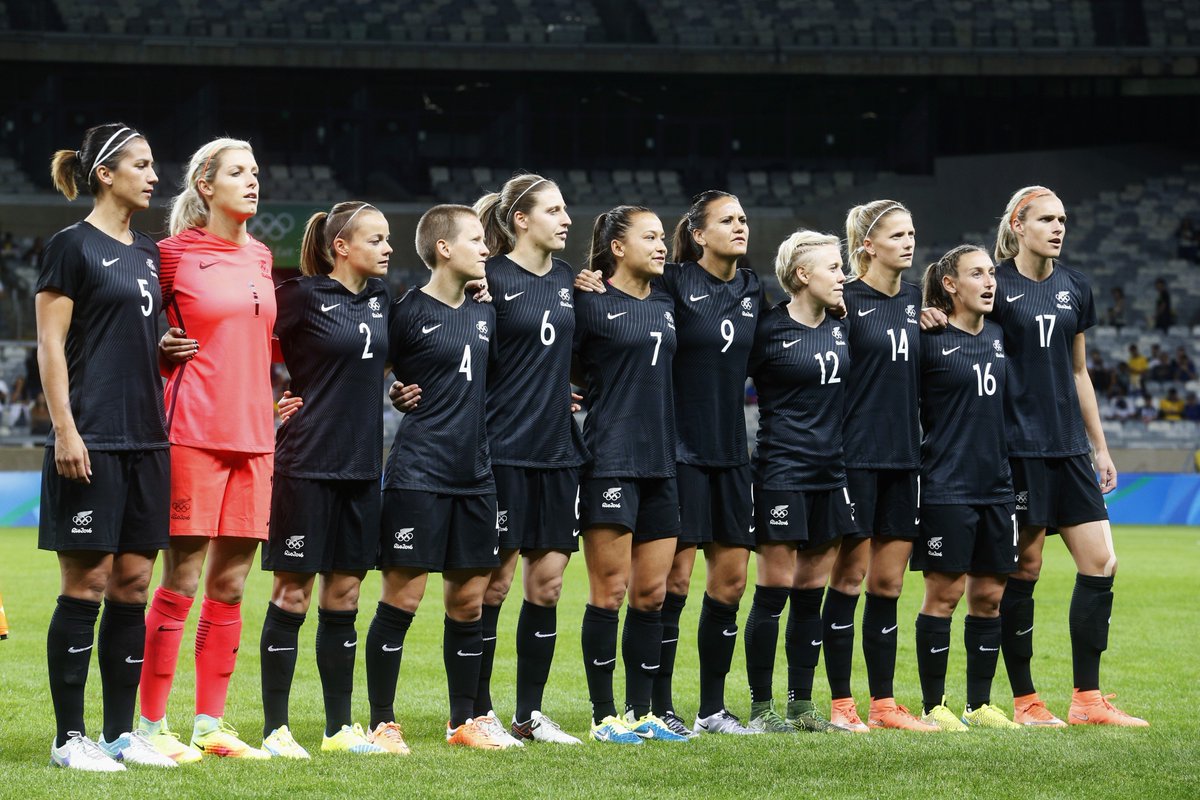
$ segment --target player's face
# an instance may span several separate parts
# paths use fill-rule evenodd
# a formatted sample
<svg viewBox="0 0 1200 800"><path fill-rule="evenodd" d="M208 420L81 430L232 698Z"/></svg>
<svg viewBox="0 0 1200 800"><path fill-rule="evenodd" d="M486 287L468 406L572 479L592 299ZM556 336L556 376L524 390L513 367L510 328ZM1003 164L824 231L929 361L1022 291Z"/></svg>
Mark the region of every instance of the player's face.
<svg viewBox="0 0 1200 800"><path fill-rule="evenodd" d="M809 257L806 267L802 268L802 274L807 274L807 289L812 296L829 308L841 304L845 274L840 248L835 245L827 245L815 249Z"/></svg>
<svg viewBox="0 0 1200 800"><path fill-rule="evenodd" d="M897 211L890 214L878 223L864 242L865 251L871 255L874 263L891 270L903 270L911 267L915 245L915 231L910 214Z"/></svg>
<svg viewBox="0 0 1200 800"><path fill-rule="evenodd" d="M485 277L485 265L489 252L484 240L485 239L483 227L477 217L464 215L458 220L458 231L453 241L448 242L450 255L448 265L456 276L470 280L479 279Z"/></svg>
<svg viewBox="0 0 1200 800"><path fill-rule="evenodd" d="M335 248L340 241L344 245L348 264L356 274L365 277L382 277L387 273L389 257L393 250L389 242L390 231L388 223L384 215L375 211L363 211L354 222L354 229L348 240L335 240Z"/></svg>
<svg viewBox="0 0 1200 800"><path fill-rule="evenodd" d="M995 277L995 268L989 256L981 251L972 251L960 257L956 269L956 277L947 276L943 280L943 284L952 297L955 307L977 314L987 314L993 310L996 284Z"/></svg>
<svg viewBox="0 0 1200 800"><path fill-rule="evenodd" d="M705 252L721 258L731 258L743 256L747 253L749 231L749 227L746 215L739 202L732 198L720 198L708 204L705 227L694 234L696 242L701 245Z"/></svg>
<svg viewBox="0 0 1200 800"><path fill-rule="evenodd" d="M1018 221L1013 227L1022 249L1042 258L1056 258L1060 255L1066 230L1066 213L1062 203L1054 194L1035 198L1026 208L1024 219Z"/></svg>
<svg viewBox="0 0 1200 800"><path fill-rule="evenodd" d="M259 195L259 168L252 153L240 148L224 150L219 156L219 162L213 182L201 184L201 192L208 190L206 194L210 207L236 220L243 221L253 216L257 212Z"/></svg>
<svg viewBox="0 0 1200 800"><path fill-rule="evenodd" d="M111 196L124 207L132 209L148 209L158 177L153 166L153 155L147 142L140 138L135 138L124 149L115 169L98 168L101 182L108 186Z"/></svg>
<svg viewBox="0 0 1200 800"><path fill-rule="evenodd" d="M618 269L623 270L637 277L649 279L663 274L667 251L663 226L657 215L650 213L639 213L630 220L630 225L623 238L613 242L613 250L618 259Z"/></svg>
<svg viewBox="0 0 1200 800"><path fill-rule="evenodd" d="M531 237L533 243L546 252L559 252L565 248L568 230L573 222L567 213L565 202L558 188L552 186L536 194L534 206L528 214L520 213L516 215L515 226L519 232L524 224L525 236Z"/></svg>

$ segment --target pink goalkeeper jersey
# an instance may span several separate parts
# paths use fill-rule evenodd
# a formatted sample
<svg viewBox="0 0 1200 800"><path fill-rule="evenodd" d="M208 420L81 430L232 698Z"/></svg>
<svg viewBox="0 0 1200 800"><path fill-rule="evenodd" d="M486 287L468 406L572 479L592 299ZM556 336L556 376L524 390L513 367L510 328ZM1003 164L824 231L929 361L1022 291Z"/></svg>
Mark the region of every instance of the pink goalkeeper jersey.
<svg viewBox="0 0 1200 800"><path fill-rule="evenodd" d="M272 254L264 244L252 238L240 246L199 229L190 229L158 243L162 255L160 273L163 301L170 324L182 328L188 338L199 340L199 352L193 360L172 366L165 392L167 427L171 443L200 448L247 453L268 453L274 451L274 400L271 387L272 333L276 315L275 291L271 275Z"/></svg>

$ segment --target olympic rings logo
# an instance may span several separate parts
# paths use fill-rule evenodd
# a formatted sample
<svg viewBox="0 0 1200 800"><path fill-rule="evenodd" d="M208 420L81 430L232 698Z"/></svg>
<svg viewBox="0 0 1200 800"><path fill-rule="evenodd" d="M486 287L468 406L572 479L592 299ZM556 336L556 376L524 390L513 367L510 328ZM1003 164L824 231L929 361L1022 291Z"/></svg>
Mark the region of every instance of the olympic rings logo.
<svg viewBox="0 0 1200 800"><path fill-rule="evenodd" d="M262 240L279 240L292 231L296 224L294 216L287 212L277 214L267 213L258 214L250 219L247 224L250 232L256 238Z"/></svg>
<svg viewBox="0 0 1200 800"><path fill-rule="evenodd" d="M622 496L622 490L618 487L613 487L603 492L603 499L608 502L615 502L620 500Z"/></svg>
<svg viewBox="0 0 1200 800"><path fill-rule="evenodd" d="M405 528L395 532L395 537L397 541L406 543L412 541L414 537L413 528Z"/></svg>
<svg viewBox="0 0 1200 800"><path fill-rule="evenodd" d="M789 509L787 505L778 505L771 509L770 514L772 518L780 520L788 518Z"/></svg>

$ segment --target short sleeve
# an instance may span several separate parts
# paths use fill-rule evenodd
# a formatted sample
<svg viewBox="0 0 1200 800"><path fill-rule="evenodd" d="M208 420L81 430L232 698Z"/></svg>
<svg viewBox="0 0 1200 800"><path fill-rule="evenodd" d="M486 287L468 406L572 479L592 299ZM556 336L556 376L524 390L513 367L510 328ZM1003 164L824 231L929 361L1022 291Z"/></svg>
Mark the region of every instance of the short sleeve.
<svg viewBox="0 0 1200 800"><path fill-rule="evenodd" d="M1081 333L1097 325L1097 315L1095 310L1094 295L1090 283L1081 276L1078 280L1081 306L1078 322L1077 333Z"/></svg>
<svg viewBox="0 0 1200 800"><path fill-rule="evenodd" d="M771 332L770 309L761 307L754 338L747 366L747 373L752 379L763 365L766 359L767 346Z"/></svg>
<svg viewBox="0 0 1200 800"><path fill-rule="evenodd" d="M53 236L45 247L41 269L36 286L36 292L55 291L73 299L77 298L86 283L86 271L81 244L71 232L65 231Z"/></svg>
<svg viewBox="0 0 1200 800"><path fill-rule="evenodd" d="M407 344L408 319L412 305L408 293L392 303L389 310L388 329L389 360L394 366L399 358L400 354L405 351ZM397 380L402 380L401 376L396 375Z"/></svg>
<svg viewBox="0 0 1200 800"><path fill-rule="evenodd" d="M304 308L309 294L304 278L293 278L282 283L275 289L277 309L277 314L273 331L275 336L282 340L287 340L292 334L295 328L303 317Z"/></svg>

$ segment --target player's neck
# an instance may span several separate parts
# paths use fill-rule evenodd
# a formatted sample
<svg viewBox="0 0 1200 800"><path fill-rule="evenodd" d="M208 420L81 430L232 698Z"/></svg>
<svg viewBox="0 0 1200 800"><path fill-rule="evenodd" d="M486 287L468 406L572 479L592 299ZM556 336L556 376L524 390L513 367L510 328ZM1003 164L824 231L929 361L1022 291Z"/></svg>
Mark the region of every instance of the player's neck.
<svg viewBox="0 0 1200 800"><path fill-rule="evenodd" d="M448 266L443 266L433 270L429 281L420 290L437 300L453 308L458 308L465 300L465 287L469 279L453 273Z"/></svg>
<svg viewBox="0 0 1200 800"><path fill-rule="evenodd" d="M366 285L367 281L367 277L353 270L348 264L342 263L337 263L329 277L341 284L352 293L356 295L361 292Z"/></svg>
<svg viewBox="0 0 1200 800"><path fill-rule="evenodd" d="M792 297L787 306L789 314L793 320L808 327L816 327L824 321L826 313L826 305L806 291Z"/></svg>
<svg viewBox="0 0 1200 800"><path fill-rule="evenodd" d="M949 317L949 321L957 328L972 335L977 335L982 331L984 324L984 314L981 312L970 311L958 305Z"/></svg>
<svg viewBox="0 0 1200 800"><path fill-rule="evenodd" d="M1054 259L1037 255L1031 252L1022 250L1014 258L1014 263L1021 274L1031 280L1040 281L1049 277L1054 268Z"/></svg>
<svg viewBox="0 0 1200 800"><path fill-rule="evenodd" d="M223 214L210 212L207 221L202 230L215 236L240 246L246 244L249 238L247 229L246 220L238 220Z"/></svg>
<svg viewBox="0 0 1200 800"><path fill-rule="evenodd" d="M726 258L713 255L706 251L697 262L706 272L723 281L731 281L736 273L737 257Z"/></svg>
<svg viewBox="0 0 1200 800"><path fill-rule="evenodd" d="M87 222L110 237L126 244L132 244L133 240L130 224L132 209L121 207L114 203L98 203L86 218Z"/></svg>
<svg viewBox="0 0 1200 800"><path fill-rule="evenodd" d="M651 292L649 277L634 275L625 270L618 269L609 280L609 283L624 293L639 299L645 299Z"/></svg>
<svg viewBox="0 0 1200 800"><path fill-rule="evenodd" d="M901 271L879 267L871 267L860 279L866 284L877 291L890 297L894 297L899 293L901 286Z"/></svg>
<svg viewBox="0 0 1200 800"><path fill-rule="evenodd" d="M528 243L528 236L523 239L519 239L511 252L507 254L509 259L525 270L539 276L547 274L552 267L552 253L536 246Z"/></svg>

